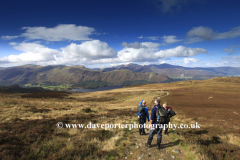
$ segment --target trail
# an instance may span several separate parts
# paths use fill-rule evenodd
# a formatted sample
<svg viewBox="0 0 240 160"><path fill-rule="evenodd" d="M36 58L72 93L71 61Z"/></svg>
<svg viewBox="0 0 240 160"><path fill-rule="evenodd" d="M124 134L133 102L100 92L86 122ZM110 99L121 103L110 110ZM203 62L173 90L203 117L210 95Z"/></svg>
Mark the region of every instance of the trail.
<svg viewBox="0 0 240 160"><path fill-rule="evenodd" d="M150 130L149 129L145 129L145 131L147 135L139 135L138 129L134 129L132 133L134 138L131 140L132 144L127 152L126 157L123 159L147 160L145 159L152 160L174 160L179 159L177 160L182 160L186 159L184 152L180 146L178 145L180 141L174 141L168 136L163 134L162 139L161 147L159 151L157 148L157 134L154 135L152 143L150 148L146 147L145 144L147 142L148 136ZM161 98L162 98L169 95L169 92L164 92L166 93L165 95L160 97ZM171 129L169 129L169 133L171 134Z"/></svg>

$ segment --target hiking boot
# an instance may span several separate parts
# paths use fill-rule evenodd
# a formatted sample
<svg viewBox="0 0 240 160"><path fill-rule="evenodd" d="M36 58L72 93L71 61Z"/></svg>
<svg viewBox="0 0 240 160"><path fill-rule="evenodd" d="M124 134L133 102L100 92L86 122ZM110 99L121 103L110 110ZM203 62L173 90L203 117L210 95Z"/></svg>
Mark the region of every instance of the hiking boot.
<svg viewBox="0 0 240 160"><path fill-rule="evenodd" d="M151 147L151 144L145 143L145 146L149 148Z"/></svg>
<svg viewBox="0 0 240 160"><path fill-rule="evenodd" d="M162 140L163 139L159 138L157 140L157 149L160 149L160 145Z"/></svg>

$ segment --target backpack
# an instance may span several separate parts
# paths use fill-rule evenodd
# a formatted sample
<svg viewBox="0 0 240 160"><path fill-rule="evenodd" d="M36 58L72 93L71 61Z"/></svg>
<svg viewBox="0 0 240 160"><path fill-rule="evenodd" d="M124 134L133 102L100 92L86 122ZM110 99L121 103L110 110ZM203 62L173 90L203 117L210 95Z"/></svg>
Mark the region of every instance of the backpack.
<svg viewBox="0 0 240 160"><path fill-rule="evenodd" d="M157 122L160 124L167 124L167 119L168 119L167 115L167 111L162 107L161 108L157 108L156 116L157 118Z"/></svg>
<svg viewBox="0 0 240 160"><path fill-rule="evenodd" d="M145 118L146 116L145 107L141 105L139 106L138 106L137 110L137 114L139 117L140 118Z"/></svg>

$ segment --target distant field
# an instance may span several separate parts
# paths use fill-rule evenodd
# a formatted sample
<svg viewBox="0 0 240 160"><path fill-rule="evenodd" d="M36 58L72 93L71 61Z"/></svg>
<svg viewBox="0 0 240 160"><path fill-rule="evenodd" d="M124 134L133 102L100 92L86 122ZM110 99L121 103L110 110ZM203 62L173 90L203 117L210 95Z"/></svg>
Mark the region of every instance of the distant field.
<svg viewBox="0 0 240 160"><path fill-rule="evenodd" d="M180 144L184 149L187 154L188 159L239 159L240 155L240 129L239 125L240 119L240 78L214 78L213 80L197 81L185 81L173 83L162 83L141 85L106 91L86 93L61 93L57 92L37 93L0 93L0 159L103 159L124 159L126 152L132 144L132 132L127 129L69 129L65 128L59 129L55 126L57 122L69 123L86 124L90 122L102 124L105 123L124 123L124 124L136 122L136 107L142 99L147 101L149 112L154 104L154 98L165 96L161 99L161 103L166 102L176 111L177 115L172 119L171 123L184 124L188 124L198 122L201 128L193 130L187 129L178 129L174 131L170 129L170 138L181 140Z"/></svg>

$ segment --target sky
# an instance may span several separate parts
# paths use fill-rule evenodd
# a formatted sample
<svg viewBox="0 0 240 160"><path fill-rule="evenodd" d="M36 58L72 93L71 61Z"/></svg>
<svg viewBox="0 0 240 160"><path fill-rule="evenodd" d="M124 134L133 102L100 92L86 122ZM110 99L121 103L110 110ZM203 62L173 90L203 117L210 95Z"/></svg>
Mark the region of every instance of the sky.
<svg viewBox="0 0 240 160"><path fill-rule="evenodd" d="M240 67L240 1L238 0L167 0L50 0L10 0L6 1L0 0L0 67L7 67L18 66L27 64L44 65L83 65L88 68L102 68L125 64L133 63L141 65L158 64L166 63L188 67L221 67L225 66Z"/></svg>

